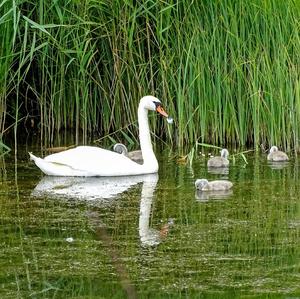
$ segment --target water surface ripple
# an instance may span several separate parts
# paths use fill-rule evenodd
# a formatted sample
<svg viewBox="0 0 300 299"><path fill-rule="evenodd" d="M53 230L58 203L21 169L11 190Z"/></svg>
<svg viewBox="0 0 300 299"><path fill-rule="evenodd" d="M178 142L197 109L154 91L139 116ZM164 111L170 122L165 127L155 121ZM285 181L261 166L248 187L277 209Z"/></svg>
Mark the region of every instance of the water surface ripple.
<svg viewBox="0 0 300 299"><path fill-rule="evenodd" d="M28 160L25 149L20 147L17 158L11 153L1 159L0 203L1 223L0 252L1 298L135 298L240 298L300 298L300 261L299 256L300 234L300 184L298 159L293 157L288 163L274 165L267 162L265 155L247 154L248 164L238 160L230 165L228 171L209 171L206 166L207 157L197 155L192 165L179 163L166 152L160 154L160 169L158 175L153 175L125 178L56 178L43 176L33 163ZM234 185L232 191L200 193L195 191L194 182L197 178L218 179L230 179Z"/></svg>

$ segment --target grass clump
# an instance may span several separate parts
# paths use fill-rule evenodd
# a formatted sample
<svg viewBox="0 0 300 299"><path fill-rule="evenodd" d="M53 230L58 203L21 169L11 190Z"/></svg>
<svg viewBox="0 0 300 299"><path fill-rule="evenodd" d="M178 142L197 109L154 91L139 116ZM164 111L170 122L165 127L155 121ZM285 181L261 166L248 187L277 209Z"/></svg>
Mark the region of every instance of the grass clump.
<svg viewBox="0 0 300 299"><path fill-rule="evenodd" d="M87 141L87 135L91 133L133 143L137 142L136 116L138 101L143 95L152 94L162 99L168 111L176 121L176 126L168 130L162 130L167 124L150 121L156 136L166 138L163 132L167 132L179 147L197 142L221 145L257 146L275 144L286 149L297 148L299 141L299 56L300 40L298 35L300 6L295 1L261 1L257 0L241 1L167 1L112 1L78 0L56 1L42 0L36 3L18 0L10 1L3 0L0 4L1 65L0 70L0 126L2 133L12 123L20 126L22 116L40 132L42 138L51 143L55 134L64 129L74 129L77 143Z"/></svg>

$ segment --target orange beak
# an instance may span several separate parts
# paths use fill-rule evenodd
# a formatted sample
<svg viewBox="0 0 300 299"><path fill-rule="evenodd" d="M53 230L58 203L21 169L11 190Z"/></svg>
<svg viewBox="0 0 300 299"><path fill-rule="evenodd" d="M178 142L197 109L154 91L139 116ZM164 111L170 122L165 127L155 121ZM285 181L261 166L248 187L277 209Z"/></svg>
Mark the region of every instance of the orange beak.
<svg viewBox="0 0 300 299"><path fill-rule="evenodd" d="M158 105L156 109L156 111L162 115L163 116L167 118L168 118L168 115L162 107L163 106Z"/></svg>

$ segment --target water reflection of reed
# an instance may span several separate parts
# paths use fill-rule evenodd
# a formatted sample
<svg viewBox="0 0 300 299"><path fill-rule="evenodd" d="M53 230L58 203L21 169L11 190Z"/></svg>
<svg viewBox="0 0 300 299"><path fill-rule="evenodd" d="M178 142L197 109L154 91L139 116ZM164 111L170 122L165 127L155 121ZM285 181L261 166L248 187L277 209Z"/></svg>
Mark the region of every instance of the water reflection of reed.
<svg viewBox="0 0 300 299"><path fill-rule="evenodd" d="M99 202L103 205L103 201L107 204L111 203L110 199L114 198L138 183L142 183L142 187L140 199L139 226L139 233L142 245L151 246L158 245L168 229L169 224L167 222L163 227L164 232L162 235L161 231L150 228L150 218L153 195L158 179L158 174L151 174L149 175L121 177L56 177L46 176L42 178L31 194L33 197L44 197L58 199L70 199L74 200Z"/></svg>
<svg viewBox="0 0 300 299"><path fill-rule="evenodd" d="M167 272L164 283L165 289L171 292L175 285L179 289L183 283L198 291L213 294L216 289L222 290L222 294L233 287L237 292L265 293L274 292L292 293L299 291L296 269L298 264L299 226L297 221L300 210L298 196L300 190L298 165L287 167L279 171L273 171L264 160L259 159L254 161L249 160L249 165L244 170L234 166L230 171L230 179L235 182L234 193L230 196L230 200L210 201L210 204L198 205L192 200L195 195L194 190L190 190L184 180L188 180L192 188L193 182L186 174L177 177L179 189L172 189L172 198L179 198L178 202L168 203L167 196L161 201L166 205L161 206L160 210L178 211L176 221L176 237L164 250L171 258L156 263L154 259L149 258L154 263L143 271L144 275L159 266ZM204 169L200 167L193 172L205 176ZM202 280L203 284L196 286L193 282ZM175 181L170 177L170 182ZM193 292L189 291L190 297Z"/></svg>
<svg viewBox="0 0 300 299"><path fill-rule="evenodd" d="M0 204L1 232L0 265L3 272L1 298L11 293L13 298L22 297L50 298L61 295L67 298L111 297L122 298L130 297L121 281L128 278L139 298L177 297L197 298L201 293L212 298L232 298L233 294L237 297L250 294L254 296L286 296L299 293L299 223L300 209L298 195L300 191L299 170L297 164L292 164L278 171L272 170L264 160L252 161L249 157L249 165L244 169L234 167L230 169L230 180L235 182L233 193L228 200L211 200L209 204L200 204L195 200L194 175L185 167L173 165L162 167L159 184L155 188L153 200L147 213L149 227L159 228L165 218L174 217L176 222L171 234L158 246L142 246L139 230L142 184L116 196L115 205L90 205L80 200L54 200L50 197L29 197L32 182L28 182L25 172L19 175L20 197L15 198L14 182L6 181L7 189L2 190ZM194 173L206 175L206 168L194 168ZM67 237L72 237L74 242L66 242ZM120 263L125 269L115 269ZM105 240L105 234L109 236L110 240Z"/></svg>
<svg viewBox="0 0 300 299"><path fill-rule="evenodd" d="M2 156L4 155L0 156L0 179L2 182L6 181L7 177L7 173L6 168L4 156Z"/></svg>
<svg viewBox="0 0 300 299"><path fill-rule="evenodd" d="M138 199L140 202L140 213L134 213L139 216L139 231L141 243L147 246L152 246L160 243L159 239L165 237L166 233L166 228L162 231L155 231L149 227L153 194L159 177L155 174L153 175L125 178L79 178L74 180L74 178L63 178L45 177L41 180L32 193L33 198L46 200L49 212L53 208L56 215L64 215L60 223L68 222L75 216L74 212L80 212L76 208L72 213L66 205L71 199L81 204L84 199L88 201L92 200L95 201L115 197L136 184L142 182L142 189ZM118 274L119 280L121 287L120 298L137 298L136 291L132 283L126 267L122 259L122 251L124 248L119 248L110 228L110 222L106 223L103 212L94 205L89 207L85 215L87 215L91 228L95 231L96 239L101 242L103 248L96 250L94 241L83 240L86 238L75 230L83 231L83 229L86 225L83 220L82 214L78 213L76 219L73 223L74 232L70 235L69 229L68 235L62 230L58 230L56 236L60 245L53 249L53 253L62 246L61 242L65 242L65 253L68 254L68 248L74 250L71 261L66 255L62 264L61 255L55 257L60 261L62 267L67 267L68 263L72 264L79 260L80 253L82 250L81 263L89 267L82 272L86 275L100 271L102 280L109 276L106 272L111 271ZM83 252L86 250L78 244L82 242L88 244L89 252ZM102 291L98 294L112 294L112 290ZM47 254L50 260L54 260L48 250L52 247L50 245L47 250ZM134 231L130 234L135 234L138 226L133 226ZM86 261L93 256L93 260L92 264ZM104 213L106 213L113 207L110 205L105 205L110 208ZM39 254L39 264L43 255ZM116 281L111 276L108 281ZM49 205L49 199L52 200L53 205ZM118 205L113 205L114 209L118 209ZM27 271L29 275L33 271L29 269ZM80 266L73 266L73 271ZM109 264L110 262L114 269L110 269ZM47 261L43 261L43 265L47 265ZM39 217L34 220L39 223ZM75 222L81 219L79 225ZM50 287L48 293L53 293ZM133 189L133 193L140 189ZM44 228L49 231L48 225ZM65 214L66 211L71 214L69 215ZM68 276L68 270L64 275ZM93 188L94 183L98 186ZM19 282L21 285L22 281L20 278ZM68 199L68 201L62 200L60 199ZM73 204L73 209L77 206ZM132 221L130 221L130 226L132 226ZM118 188L115 186L118 182ZM53 240L53 234L50 238ZM99 257L102 261L99 263ZM123 190L126 185L127 189ZM128 218L132 219L132 215Z"/></svg>

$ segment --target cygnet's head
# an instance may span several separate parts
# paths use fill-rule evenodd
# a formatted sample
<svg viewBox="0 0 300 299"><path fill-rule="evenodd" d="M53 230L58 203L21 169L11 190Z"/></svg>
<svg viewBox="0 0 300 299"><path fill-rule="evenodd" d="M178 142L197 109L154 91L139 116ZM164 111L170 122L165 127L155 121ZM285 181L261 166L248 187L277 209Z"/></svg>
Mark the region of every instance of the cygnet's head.
<svg viewBox="0 0 300 299"><path fill-rule="evenodd" d="M201 190L208 184L208 180L206 179L197 179L195 182L195 186L197 190Z"/></svg>
<svg viewBox="0 0 300 299"><path fill-rule="evenodd" d="M277 146L273 146L271 147L269 152L271 153L276 152L278 151L278 147Z"/></svg>
<svg viewBox="0 0 300 299"><path fill-rule="evenodd" d="M113 148L114 151L120 154L127 155L128 153L127 147L124 144L120 143L116 143Z"/></svg>
<svg viewBox="0 0 300 299"><path fill-rule="evenodd" d="M221 152L221 157L225 158L226 159L227 159L229 155L229 151L226 149L222 149Z"/></svg>

